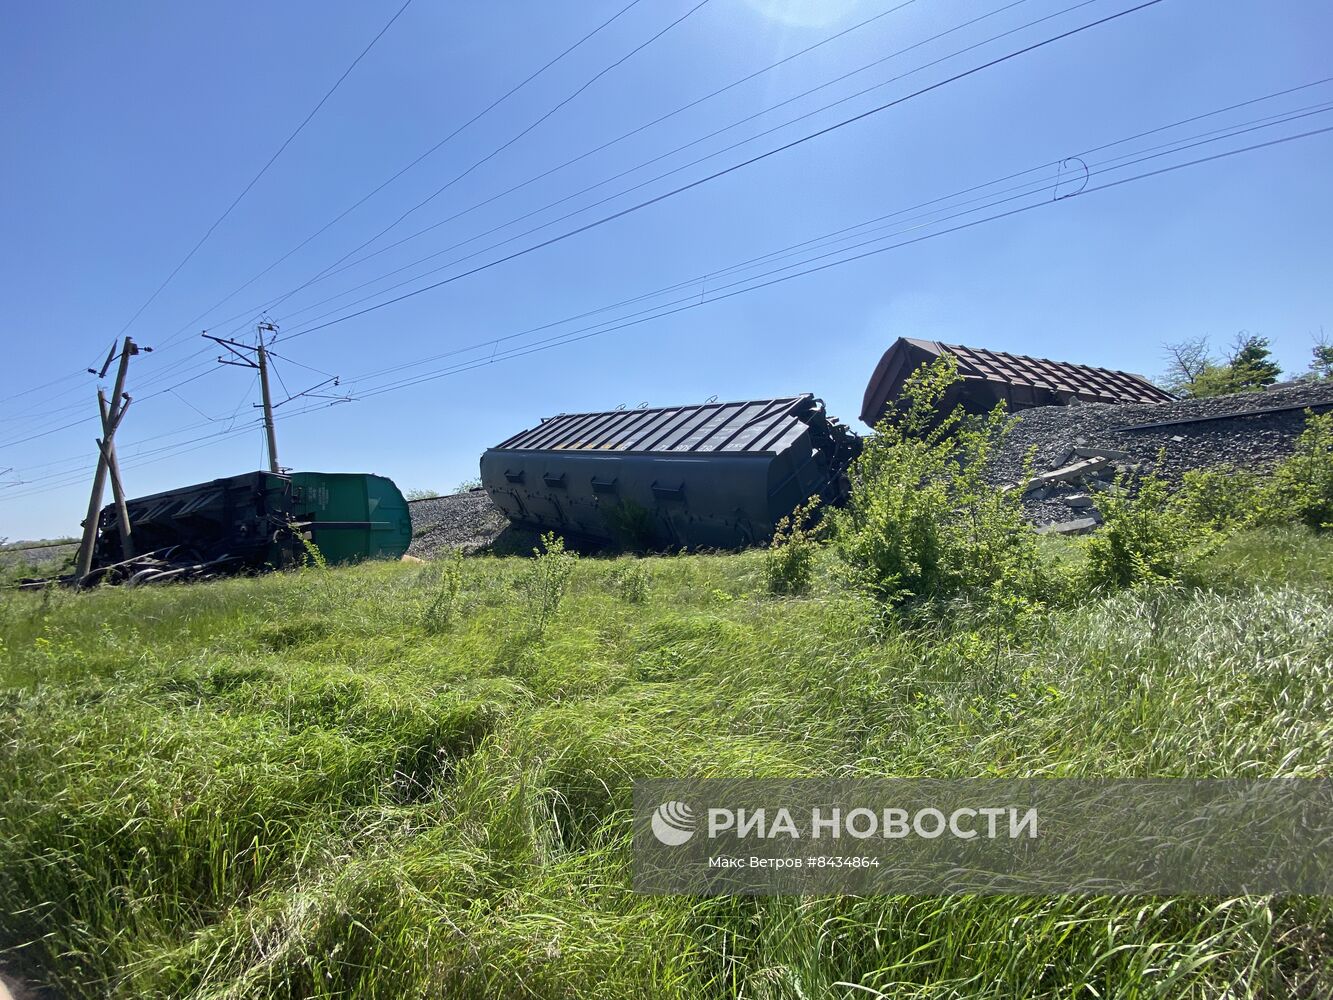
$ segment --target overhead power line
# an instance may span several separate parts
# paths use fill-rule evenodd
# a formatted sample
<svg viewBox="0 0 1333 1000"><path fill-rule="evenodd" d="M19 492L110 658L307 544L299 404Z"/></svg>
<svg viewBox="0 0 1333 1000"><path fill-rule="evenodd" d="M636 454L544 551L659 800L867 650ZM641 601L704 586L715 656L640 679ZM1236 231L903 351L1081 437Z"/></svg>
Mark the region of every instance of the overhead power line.
<svg viewBox="0 0 1333 1000"><path fill-rule="evenodd" d="M406 10L413 0L406 0L403 4L357 56L325 93L314 107L270 157L256 174L205 232L157 288L126 322L117 335L117 339L122 336L192 258L218 227L225 220L324 105L360 62Z"/></svg>
<svg viewBox="0 0 1333 1000"><path fill-rule="evenodd" d="M1200 115L1075 154L967 188L953 194L935 198L724 267L714 269L656 290L511 334L489 338L414 362L403 363L358 376L358 380L389 374L441 359L487 348L512 340L685 289L692 291L679 302L700 298L699 288L706 283L711 294L733 285L717 283L727 277L760 265L791 257L816 247L860 238L878 230L869 228L890 219L914 221L977 202L986 202L984 208L1000 203L992 199L1016 192L1018 197L1043 191L1058 195L1059 176L1045 176L961 202L956 199L1044 170L1048 172L1070 159L1081 159L1110 148L1208 116ZM1103 172L1193 148L1206 142L1216 142L1264 128L1270 128L1333 110L1333 101L1231 125L1096 162L1091 167ZM914 216L908 214L949 202L955 203Z"/></svg>
<svg viewBox="0 0 1333 1000"><path fill-rule="evenodd" d="M661 289L513 334L487 340L480 344L456 349L416 362L395 366L380 372L364 373L361 378L373 377L463 353L481 346L490 346L641 301L647 300L689 286L697 287L704 278L712 283L734 272L752 267L756 264L792 254L809 245L841 239L845 234L864 229L868 226L940 203L1038 171L1045 167L1054 167L1060 161L1051 161L1045 165L1031 168L946 196L938 198L821 236L726 267L710 269L707 273ZM1332 82L1333 78L1324 78L1192 116L1078 153L1077 157L1088 157L1109 148L1262 102L1272 100ZM1203 133L1205 137L1224 131L1232 135L1252 130L1251 126L1262 125L1278 119L1291 120L1311 112L1329 109L1327 105L1316 105L1270 115ZM18 444L60 432L88 420L81 420L47 428L40 433L2 442L6 445ZM206 370L175 381L174 385L140 396L141 400L147 400L168 393L208 373ZM331 374L320 369L309 369L327 377ZM1175 140L1165 145L1179 148L1178 143L1184 140ZM208 361L204 367L211 371L212 362ZM1041 180L1033 183L1041 185L1049 182ZM70 460L78 461L82 456L77 456ZM710 284L710 288L717 289L715 284ZM48 466L56 463L44 463Z"/></svg>
<svg viewBox="0 0 1333 1000"><path fill-rule="evenodd" d="M464 178L524 137L580 95L597 81L647 47L702 8L712 0L700 0L694 6L625 54L601 69L581 85L506 141L479 158L423 199L418 202L372 236L345 253L310 279L276 300L273 305L278 304L331 271L354 254L368 247Z"/></svg>
<svg viewBox="0 0 1333 1000"><path fill-rule="evenodd" d="M1164 0L1147 0L1137 5L1068 30L997 57L907 94L812 132L695 180L494 260L404 294L303 331L307 333L332 326L386 307L511 261L597 228L817 139L921 96L1081 33L1160 4Z"/></svg>
<svg viewBox="0 0 1333 1000"><path fill-rule="evenodd" d="M641 0L631 1L546 62L470 118L460 124L429 148L260 271L172 334L164 343L171 343L192 329L194 325L220 306L271 271L447 144L468 128L486 116L635 7Z"/></svg>
<svg viewBox="0 0 1333 1000"><path fill-rule="evenodd" d="M433 372L376 388L361 394L361 398L368 398L421 383L565 345L617 330L633 327L708 304L897 249L1053 204L1069 199L1043 198L1032 202L955 225L850 255L847 251L859 248L845 248L835 253L844 255L835 260L814 264L810 261L782 268L732 284L705 298L690 297L688 302L669 303L649 315L597 324L590 328L568 332L535 344L520 345L499 355L461 363L441 371ZM1078 197L1168 173L1212 162L1240 154L1333 132L1333 125L1260 142L1090 186L1084 189ZM253 421L240 428L211 434L197 441L187 441L154 450L167 453L148 462L135 462L132 468L194 450L221 439L249 432ZM71 483L60 482L38 489L0 495L0 499L17 499L62 488ZM1112 169L1119 170L1165 154L1156 153L1140 156L1132 162L1089 171L1089 176L1093 177ZM325 407L320 405L293 411L285 416L295 416ZM980 210L973 209L939 221L944 222ZM802 267L793 273L779 274L794 267ZM981 208L996 207L1000 201ZM1215 142L1230 135L1205 141Z"/></svg>
<svg viewBox="0 0 1333 1000"><path fill-rule="evenodd" d="M517 84L349 207L243 284L176 331L162 343L168 346L178 341L199 320L284 261L414 167L466 129L637 5L640 0L630 2ZM605 67L503 145L476 162L451 182L455 182L521 138L575 98L593 83L706 5L711 0L700 0L692 8L609 65ZM400 220L428 202L429 199L400 216ZM363 243L349 252L354 253L369 243ZM334 262L330 268L342 262L345 257ZM195 351L192 357L201 355L203 351Z"/></svg>
<svg viewBox="0 0 1333 1000"><path fill-rule="evenodd" d="M513 349L498 356L465 362L451 368L359 394L358 399L365 399L450 375L458 374L599 336L603 334L633 327L797 278L864 259L875 255L1020 214L1034 209L1056 204L1065 199L1044 199L899 242L819 265L701 300L693 295L689 300L642 317L600 329L582 331ZM1169 166L1087 188L1079 193L1078 197L1167 173L1248 152L1331 132L1333 125Z"/></svg>
<svg viewBox="0 0 1333 1000"><path fill-rule="evenodd" d="M999 33L913 68L881 82L666 171L535 226L366 295L320 315L316 320L408 285L531 235L687 170L862 96L986 45L1098 1L1083 0L1072 6ZM825 83L762 110L531 211L419 258L285 315L286 320L379 282L512 226L732 129L851 76L1016 6L1010 4L938 33ZM469 208L323 275L328 277L357 265L470 212ZM265 304L273 307L292 293L287 293Z"/></svg>
<svg viewBox="0 0 1333 1000"><path fill-rule="evenodd" d="M640 0L633 0L629 4L623 7L608 19L597 26L573 44L554 57L500 97L493 101L487 107L459 126L430 148L357 201L316 231L286 252L279 258L254 275L243 284L206 309L196 317L180 328L158 346L159 353L165 348L179 342L181 336L188 331L193 328L194 324L254 282L260 278L308 244L358 207L422 161L449 141L470 125L478 120L525 86L546 70L575 50L635 6ZM867 26L874 23L915 3L917 0L905 0L888 9L882 11L846 28L840 30L808 46L763 67L753 71L705 95L678 107L673 110L639 126L597 147L547 170L540 174L527 180L516 186L491 197L467 210L471 211L530 184L546 176L620 142L649 128L661 122L665 121L713 98L731 90L743 84L804 55L818 49ZM336 266L344 261L346 257L367 245L363 243L360 247L355 248L321 272L306 282L269 303L271 305L281 301L294 292L327 275L330 269L337 268L332 273L337 273L346 268ZM699 3L658 32L631 52L617 61L617 64L622 62L629 57L646 46L699 9L704 3ZM1014 1L983 17L988 17L1022 3L1027 0L1012 0ZM252 310L248 310L220 322L224 324L229 323L238 318L251 316ZM580 90L585 89L599 77L603 75L616 65L611 66L604 69L580 88ZM547 117L561 106L576 96L577 94L568 97L543 117ZM205 349L199 349L192 353L191 357L198 357L205 353ZM438 224L413 234L408 239L417 237L422 232L435 228ZM539 124L542 118L528 127L525 132ZM158 376L148 378L145 384L151 384ZM203 363L200 367L211 369L211 364ZM485 158L469 168L473 169L482 162L485 162ZM240 327L236 330L231 331L231 336L240 332ZM380 250L368 256L375 256L384 251ZM969 24L984 18L974 18ZM438 195L445 188L441 188L434 194ZM190 358L185 358L184 362L188 362ZM263 308L256 305L255 309ZM522 133L514 138L520 138ZM74 374L66 377L76 377ZM179 360L176 364L184 363ZM352 264L359 263L355 260ZM407 217L403 215L399 219ZM248 322L242 326L248 326ZM876 62L884 61L881 59ZM391 246L399 245L396 243Z"/></svg>
<svg viewBox="0 0 1333 1000"><path fill-rule="evenodd" d="M812 94L902 55L1020 5L1028 0L1011 0L1011 2L982 14L876 59L852 71L843 73L828 81L749 115L722 128L713 131L664 153L630 167L587 187L542 206L453 245L426 255L377 277L361 283L316 303L322 304L389 277L488 235L493 234L635 172L663 159L690 148ZM587 151L505 190L480 201L354 260L345 261L350 254L345 254L341 261L332 265L298 285L261 304L257 304L219 321L216 325L226 325L238 320L245 320L241 328L246 326L255 310L274 307L306 288L325 280L465 216L564 168L673 116L764 72L786 61L780 61L715 91L711 94L692 102L599 146ZM723 154L795 123L843 104L865 94L984 45L1093 3L1098 0L1083 0L1072 6L1029 22L924 64L879 84L862 90L777 126L659 175L647 181L637 184L608 197L584 206L579 210L549 221L533 229L493 244L479 252L505 245L518 239L639 189L664 178ZM818 43L812 49L854 29L886 15L902 9L907 4L901 4L867 21ZM445 269L460 261L453 261L441 268L433 269L426 274ZM425 275L418 275L411 280L417 280ZM310 308L306 308L290 315L295 315ZM469 259L477 254L472 254L462 259ZM390 287L399 287L409 281ZM382 289L378 295L389 289Z"/></svg>
<svg viewBox="0 0 1333 1000"><path fill-rule="evenodd" d="M1021 185L1024 190L1006 197L997 197L980 206L953 213L942 218L909 227L905 230L812 256L793 264L775 268L758 275L712 287L706 295L695 292L636 312L500 352L495 350L488 356L435 372L403 379L388 385L357 390L357 399L363 399L454 373L566 344L637 325L786 281L939 236L969 228L983 221L991 221L1066 199L1061 197L1043 197L1019 208L869 250L864 249L913 231L919 231L1032 196L1034 185L1049 189L1060 180L1053 178ZM1089 171L1088 177L1128 168L1160 157L1233 137L1242 132L1232 132L1222 136L1173 147L1166 151L1115 157ZM1136 180L1234 155L1320 134L1333 130L1331 126L1252 145L1133 176L1128 180ZM544 328L540 327L515 335L488 339L418 362L401 365L375 374L386 374L452 355L465 354L496 347L503 342ZM1121 179L1078 191L1079 195L1124 184L1127 180ZM832 257L839 257L830 263L809 266ZM545 328L562 325L568 320L547 324ZM639 299L651 298L660 293L651 293ZM1322 111L1333 110L1332 103ZM1129 162L1115 163L1129 158Z"/></svg>

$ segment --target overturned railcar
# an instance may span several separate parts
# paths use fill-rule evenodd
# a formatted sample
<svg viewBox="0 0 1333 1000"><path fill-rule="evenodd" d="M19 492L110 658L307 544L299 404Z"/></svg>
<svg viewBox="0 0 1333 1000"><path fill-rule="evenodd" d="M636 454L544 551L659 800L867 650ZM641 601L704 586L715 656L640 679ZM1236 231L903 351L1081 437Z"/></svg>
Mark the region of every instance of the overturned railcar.
<svg viewBox="0 0 1333 1000"><path fill-rule="evenodd" d="M940 407L945 412L959 405L972 412L987 412L1003 401L1010 411L1075 402L1128 403L1161 403L1175 398L1140 374L912 338L899 338L883 354L865 390L861 419L873 428L897 401L909 376L942 356L951 356L962 379L950 389Z"/></svg>
<svg viewBox="0 0 1333 1000"><path fill-rule="evenodd" d="M175 489L127 501L132 551L126 553L113 504L100 511L89 583L104 578L145 582L199 578L280 567L301 561L310 540L328 563L337 564L372 558L400 558L411 542L411 523L406 501L391 479L367 474L303 472L284 474L256 471Z"/></svg>
<svg viewBox="0 0 1333 1000"><path fill-rule="evenodd" d="M599 542L645 548L740 547L769 539L779 521L812 495L834 503L846 496L846 467L859 452L860 438L826 413L822 402L806 394L773 399L559 415L521 432L485 452L481 459L481 482L496 505L516 524Z"/></svg>

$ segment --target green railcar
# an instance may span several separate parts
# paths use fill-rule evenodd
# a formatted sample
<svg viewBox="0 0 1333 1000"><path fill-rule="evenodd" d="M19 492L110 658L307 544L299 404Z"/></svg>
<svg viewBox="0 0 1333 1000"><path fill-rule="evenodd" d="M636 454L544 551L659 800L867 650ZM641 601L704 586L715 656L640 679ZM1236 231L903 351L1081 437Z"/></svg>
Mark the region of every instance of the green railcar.
<svg viewBox="0 0 1333 1000"><path fill-rule="evenodd" d="M306 472L283 474L256 471L128 500L132 552L124 549L114 504L100 511L91 575L144 582L261 571L300 563L310 555L310 542L330 565L370 559L398 559L405 553L411 540L411 522L406 500L391 479L370 474Z"/></svg>

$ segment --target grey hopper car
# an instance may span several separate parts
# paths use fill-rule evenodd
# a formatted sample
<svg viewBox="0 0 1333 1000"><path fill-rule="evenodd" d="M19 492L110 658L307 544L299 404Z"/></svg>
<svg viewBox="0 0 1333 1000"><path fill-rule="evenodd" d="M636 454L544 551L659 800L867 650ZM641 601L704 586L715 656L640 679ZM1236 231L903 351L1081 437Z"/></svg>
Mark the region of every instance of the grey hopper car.
<svg viewBox="0 0 1333 1000"><path fill-rule="evenodd" d="M732 548L762 542L771 536L778 521L812 495L834 503L846 497L846 467L859 452L860 438L826 414L822 402L806 394L776 399L561 415L547 419L486 451L481 458L481 482L496 505L516 524L584 539L649 548L706 547Z"/></svg>

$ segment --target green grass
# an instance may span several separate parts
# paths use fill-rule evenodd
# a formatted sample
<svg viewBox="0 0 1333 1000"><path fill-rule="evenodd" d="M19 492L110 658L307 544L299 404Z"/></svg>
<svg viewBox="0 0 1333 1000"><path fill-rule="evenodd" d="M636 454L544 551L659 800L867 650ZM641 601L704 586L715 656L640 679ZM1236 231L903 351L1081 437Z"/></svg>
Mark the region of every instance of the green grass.
<svg viewBox="0 0 1333 1000"><path fill-rule="evenodd" d="M1311 898L695 898L638 896L629 891L629 802L634 777L691 775L881 775L1328 776L1333 745L1333 540L1293 529L1238 536L1195 571L1194 587L1094 597L1039 614L1016 637L987 628L980 613L961 605L947 626L893 627L837 583L825 554L808 597L770 597L760 554L643 559L649 578L625 585L628 560L579 560L552 621L543 623L531 559L465 559L459 583L445 564L385 564L137 591L9 593L0 598L0 946L72 997L1030 997L1323 997L1333 992L1331 905ZM1077 549L1044 540L1044 559L1076 561Z"/></svg>

